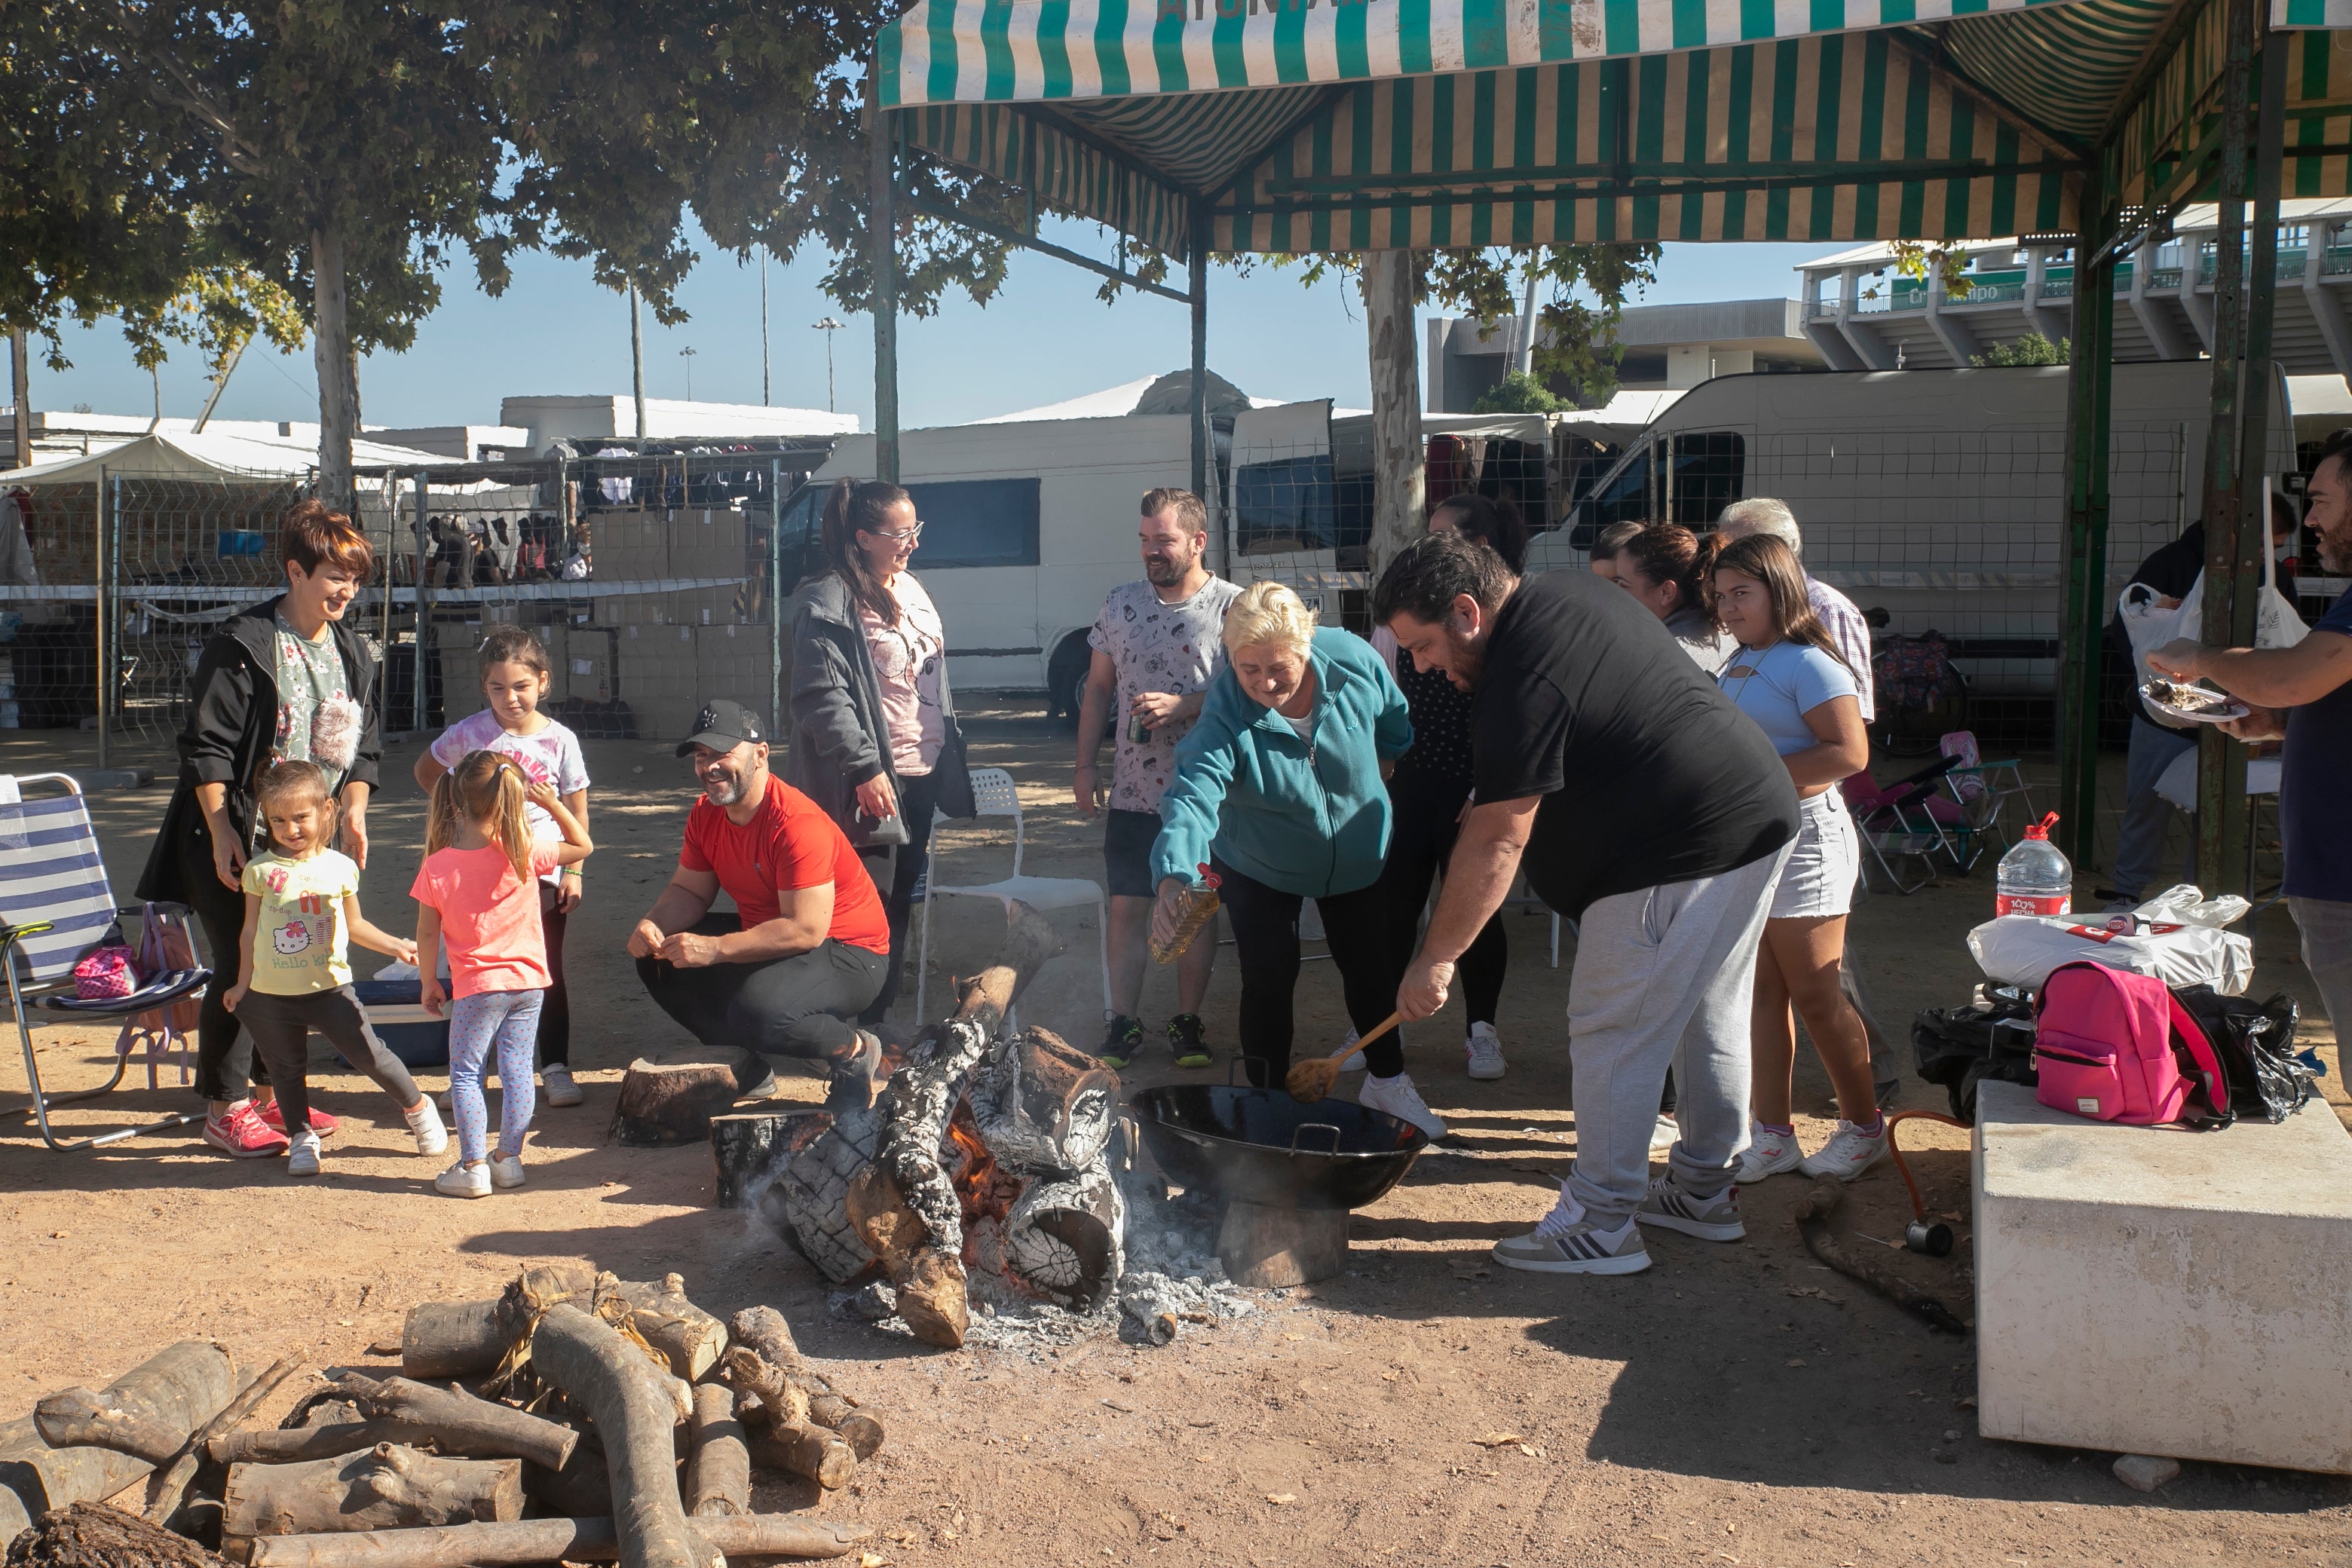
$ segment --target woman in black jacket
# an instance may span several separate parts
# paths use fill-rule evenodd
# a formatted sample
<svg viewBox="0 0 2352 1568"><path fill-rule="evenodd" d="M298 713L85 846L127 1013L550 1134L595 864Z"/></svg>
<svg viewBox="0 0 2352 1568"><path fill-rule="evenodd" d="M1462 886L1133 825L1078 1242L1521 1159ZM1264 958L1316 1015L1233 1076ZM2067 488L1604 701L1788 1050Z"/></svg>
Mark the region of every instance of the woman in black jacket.
<svg viewBox="0 0 2352 1568"><path fill-rule="evenodd" d="M254 786L261 773L278 761L310 761L325 770L339 800L343 851L364 868L368 848L366 805L378 779L377 660L366 638L343 616L373 566L371 547L349 517L310 500L289 510L278 532L288 591L228 617L205 644L192 685L190 715L176 745L182 763L174 793L137 889L141 899L189 904L205 930L213 977L203 999L198 1041L198 1091L209 1102L205 1141L235 1156L254 1157L280 1153L288 1144L271 1096L256 1104L251 1089L252 1049L223 1000L239 972L244 905L240 879L246 860L267 837L254 807ZM310 1124L324 1134L334 1123L313 1109Z"/></svg>
<svg viewBox="0 0 2352 1568"><path fill-rule="evenodd" d="M882 990L859 1019L869 1029L881 1022L898 994L913 890L924 869L934 811L965 818L977 814L947 673L943 626L932 601L907 567L923 530L911 497L896 484L843 479L827 498L820 534L831 571L803 585L794 598L790 741L782 773L830 816L865 858L883 896L892 940L889 964Z"/></svg>

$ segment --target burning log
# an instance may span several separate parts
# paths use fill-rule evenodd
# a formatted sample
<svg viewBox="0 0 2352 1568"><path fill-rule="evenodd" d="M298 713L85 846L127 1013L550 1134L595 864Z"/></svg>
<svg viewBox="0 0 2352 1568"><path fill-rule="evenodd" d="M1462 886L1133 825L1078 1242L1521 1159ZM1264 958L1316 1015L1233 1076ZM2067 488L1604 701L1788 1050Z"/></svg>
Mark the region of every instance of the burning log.
<svg viewBox="0 0 2352 1568"><path fill-rule="evenodd" d="M525 1459L551 1470L561 1468L579 1441L580 1434L571 1427L453 1389L442 1389L398 1377L378 1381L358 1373L348 1373L329 1386L353 1405L368 1420L389 1420L429 1436L446 1451L478 1457Z"/></svg>
<svg viewBox="0 0 2352 1568"><path fill-rule="evenodd" d="M1017 1170L1076 1173L1100 1162L1115 1126L1119 1080L1117 1074L1045 1029L1034 1027L1023 1032L1015 1048L990 1054L973 1073L967 1098L979 1135L995 1159Z"/></svg>
<svg viewBox="0 0 2352 1568"><path fill-rule="evenodd" d="M698 1384L684 1501L690 1516L744 1516L751 1512L750 1458L743 1428L736 1415L734 1393L722 1384Z"/></svg>
<svg viewBox="0 0 2352 1568"><path fill-rule="evenodd" d="M79 1502L45 1513L13 1542L6 1554L7 1568L228 1568L226 1561L189 1540L132 1515L98 1503Z"/></svg>
<svg viewBox="0 0 2352 1568"><path fill-rule="evenodd" d="M1044 1291L1065 1309L1076 1311L1090 1310L1108 1298L1121 1271L1121 1242L1124 1227L1124 1201L1107 1165L1097 1163L1077 1174L1031 1181L1004 1220L1004 1255L1007 1267L1020 1279Z"/></svg>
<svg viewBox="0 0 2352 1568"><path fill-rule="evenodd" d="M291 1465L243 1464L231 1468L225 1491L222 1531L225 1540L358 1530L373 1530L520 1519L523 1499L520 1459L471 1460L439 1458L387 1443L363 1454Z"/></svg>
<svg viewBox="0 0 2352 1568"><path fill-rule="evenodd" d="M13 1540L35 1517L79 1502L99 1502L153 1471L152 1462L109 1448L83 1446L53 1447L41 1436L35 1415L0 1425L0 1540ZM226 1350L212 1342L190 1341L174 1343L100 1390L101 1401L168 1425L184 1434L201 1426L228 1403L235 1389L233 1363Z"/></svg>
<svg viewBox="0 0 2352 1568"><path fill-rule="evenodd" d="M665 1063L639 1058L628 1065L617 1100L611 1131L621 1143L635 1146L674 1146L705 1141L713 1117L727 1111L747 1089L757 1085L770 1071L762 1058L751 1051L704 1053Z"/></svg>
<svg viewBox="0 0 2352 1568"><path fill-rule="evenodd" d="M624 1558L622 1532L609 1517L457 1525L429 1529L256 1539L251 1568L492 1568L555 1562L610 1562ZM852 1552L866 1532L795 1515L750 1515L740 1517L703 1516L696 1527L716 1551L731 1557L829 1559Z"/></svg>
<svg viewBox="0 0 2352 1568"><path fill-rule="evenodd" d="M801 1250L833 1284L845 1284L872 1270L877 1261L848 1215L847 1191L873 1159L881 1124L876 1109L850 1109L829 1118L829 1124L795 1150L762 1200L761 1211L789 1235Z"/></svg>
<svg viewBox="0 0 2352 1568"><path fill-rule="evenodd" d="M491 1300L424 1303L409 1310L404 1325L400 1352L404 1375L419 1380L476 1377L496 1372L518 1339L528 1332L530 1314L518 1311L512 1299L522 1293L537 1303L535 1310L592 1289L595 1272L590 1265L567 1263L525 1269L505 1297Z"/></svg>
<svg viewBox="0 0 2352 1568"><path fill-rule="evenodd" d="M636 1568L710 1568L715 1553L687 1520L677 1485L674 1433L679 1418L668 1379L613 1327L570 1303L555 1305L541 1318L533 1333L532 1359L541 1376L565 1391L590 1415L604 1445L622 1554Z"/></svg>

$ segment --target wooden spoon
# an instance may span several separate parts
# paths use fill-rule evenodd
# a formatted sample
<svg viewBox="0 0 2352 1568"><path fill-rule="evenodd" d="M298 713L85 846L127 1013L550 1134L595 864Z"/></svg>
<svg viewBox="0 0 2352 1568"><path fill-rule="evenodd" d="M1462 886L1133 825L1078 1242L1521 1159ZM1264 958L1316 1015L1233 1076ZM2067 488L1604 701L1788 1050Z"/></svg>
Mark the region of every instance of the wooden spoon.
<svg viewBox="0 0 2352 1568"><path fill-rule="evenodd" d="M1290 1068L1285 1079L1287 1092L1300 1103L1314 1103L1329 1095L1345 1058L1399 1026L1402 1015L1394 1012L1370 1032L1344 1046L1327 1058L1302 1061Z"/></svg>

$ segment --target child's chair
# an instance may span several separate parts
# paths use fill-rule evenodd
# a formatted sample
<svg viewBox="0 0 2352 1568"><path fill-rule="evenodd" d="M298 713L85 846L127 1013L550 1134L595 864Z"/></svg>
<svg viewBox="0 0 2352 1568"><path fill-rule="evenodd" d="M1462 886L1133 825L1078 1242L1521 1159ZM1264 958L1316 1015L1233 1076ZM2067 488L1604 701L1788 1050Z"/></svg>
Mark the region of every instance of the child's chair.
<svg viewBox="0 0 2352 1568"><path fill-rule="evenodd" d="M18 1028L37 1123L47 1147L61 1152L88 1149L202 1120L201 1110L73 1141L60 1140L48 1123L50 1107L102 1095L118 1086L126 1073L134 1036L127 1029L118 1040L115 1070L103 1086L63 1094L50 1093L42 1083L27 1006L56 1016L47 1023L125 1019L160 1008L206 985L212 972L199 966L148 975L127 995L85 999L73 994L74 965L108 938L121 912L117 909L79 784L65 773L0 775L0 962L4 962L12 1012ZM24 800L22 787L35 784L60 785L63 795Z"/></svg>
<svg viewBox="0 0 2352 1568"><path fill-rule="evenodd" d="M1089 879L1048 879L1024 875L1021 868L1024 847L1022 813L1012 774L1002 768L971 768L970 776L979 817L1010 816L1015 831L1011 876L985 885L947 886L926 875L916 1005L918 1023L929 1017L925 1010L931 905L935 897L950 896L993 898L1005 906L1009 916L1011 904L1015 899L1041 910L1093 903L1097 906L1105 1016L1112 1012L1108 967L1107 905L1102 887ZM1017 1014L1009 1008L1004 1026L1006 1033L1018 1032ZM952 819L935 815L935 826ZM936 870L936 850L931 869Z"/></svg>
<svg viewBox="0 0 2352 1568"><path fill-rule="evenodd" d="M1943 778L1949 801L1959 808L1963 818L1955 836L1955 862L1962 871L1971 868L1983 852L1983 840L1990 838L2005 848L2015 841L2001 824L2008 799L2019 798L2026 824L2036 820L2030 791L2021 777L2018 758L1983 762L1976 737L1969 731L1945 733L1938 742L1939 752L1952 763Z"/></svg>

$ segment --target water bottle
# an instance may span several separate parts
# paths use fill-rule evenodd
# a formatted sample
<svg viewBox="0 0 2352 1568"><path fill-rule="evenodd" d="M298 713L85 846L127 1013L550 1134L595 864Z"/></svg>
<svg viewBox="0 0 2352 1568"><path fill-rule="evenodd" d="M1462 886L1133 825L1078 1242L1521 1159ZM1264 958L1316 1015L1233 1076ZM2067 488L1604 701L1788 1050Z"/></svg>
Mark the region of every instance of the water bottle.
<svg viewBox="0 0 2352 1568"><path fill-rule="evenodd" d="M2049 841L2049 830L2060 818L2053 812L2039 823L2027 826L2020 841L2004 855L1998 866L1996 915L2063 916L2070 913L2073 868L2065 855Z"/></svg>

